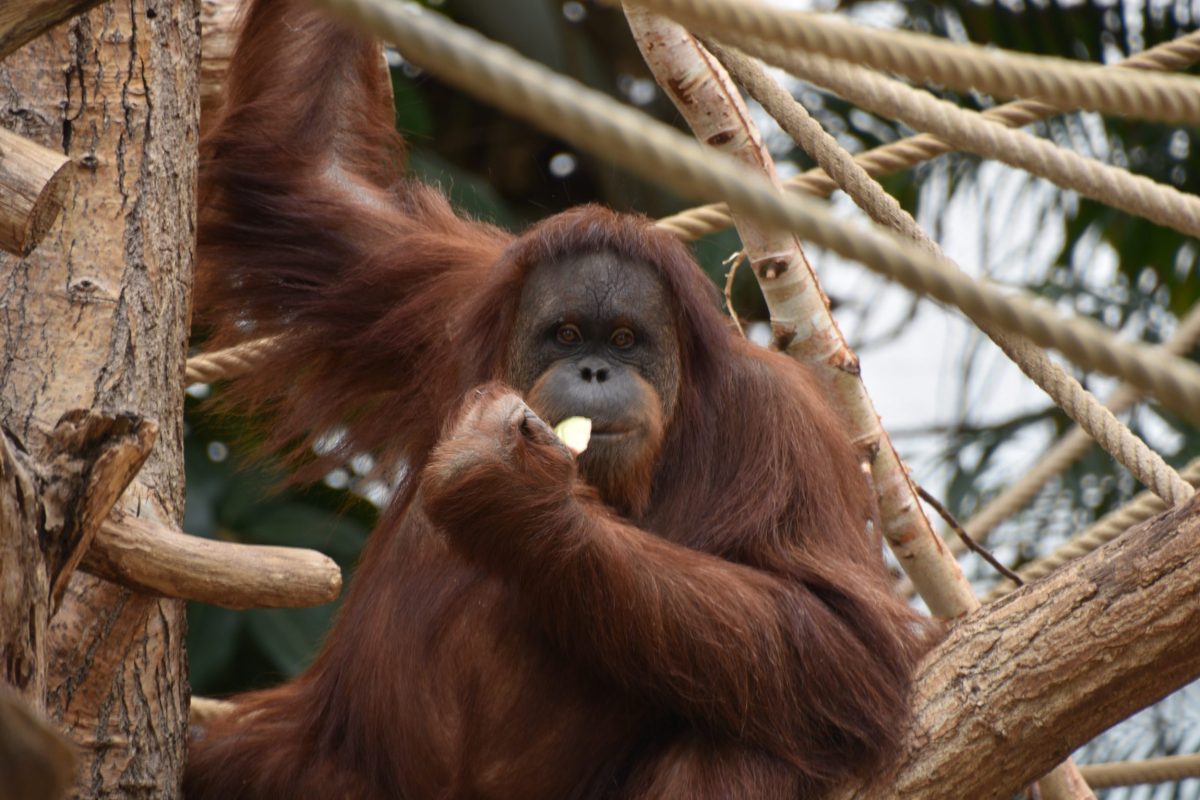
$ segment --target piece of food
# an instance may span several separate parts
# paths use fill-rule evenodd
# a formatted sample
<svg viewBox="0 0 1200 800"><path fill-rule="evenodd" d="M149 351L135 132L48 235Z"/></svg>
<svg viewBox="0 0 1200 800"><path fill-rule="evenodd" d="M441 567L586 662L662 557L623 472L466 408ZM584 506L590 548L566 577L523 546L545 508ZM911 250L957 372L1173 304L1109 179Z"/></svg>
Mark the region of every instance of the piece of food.
<svg viewBox="0 0 1200 800"><path fill-rule="evenodd" d="M585 451L590 440L592 427L592 420L588 418L574 415L563 420L555 426L554 431L560 440L577 456Z"/></svg>

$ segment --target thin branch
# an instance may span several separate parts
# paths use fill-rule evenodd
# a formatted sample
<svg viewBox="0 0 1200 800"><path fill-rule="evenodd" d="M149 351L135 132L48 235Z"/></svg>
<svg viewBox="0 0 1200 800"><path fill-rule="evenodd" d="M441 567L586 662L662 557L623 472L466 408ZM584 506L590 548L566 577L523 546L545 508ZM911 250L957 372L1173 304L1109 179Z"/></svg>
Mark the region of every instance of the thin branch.
<svg viewBox="0 0 1200 800"><path fill-rule="evenodd" d="M746 258L746 250L739 250L731 255L722 262L728 269L724 290L724 295L728 312L739 334L746 339L746 335L733 303L732 291L737 271Z"/></svg>
<svg viewBox="0 0 1200 800"><path fill-rule="evenodd" d="M921 486L917 485L917 491L922 500L929 504L957 534L968 548L979 555L998 572L1019 586L1024 584L1020 577L1012 570L1005 566L989 551L974 541L954 516L941 502Z"/></svg>

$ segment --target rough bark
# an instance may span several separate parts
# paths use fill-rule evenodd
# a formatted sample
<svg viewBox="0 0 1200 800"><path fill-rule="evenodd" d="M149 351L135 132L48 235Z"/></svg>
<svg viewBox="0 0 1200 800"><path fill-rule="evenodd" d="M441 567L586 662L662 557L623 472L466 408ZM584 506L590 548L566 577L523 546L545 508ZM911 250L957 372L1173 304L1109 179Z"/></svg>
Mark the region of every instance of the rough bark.
<svg viewBox="0 0 1200 800"><path fill-rule="evenodd" d="M844 797L875 798L920 797L924 800L1009 797L1104 730L1200 676L1200 494L1051 575L985 607L955 625L947 639L926 658L917 676L916 715L906 752L895 773L870 788L844 793Z"/></svg>
<svg viewBox="0 0 1200 800"><path fill-rule="evenodd" d="M156 424L127 413L114 416L73 410L62 417L39 457L37 466L40 473L38 534L50 573L50 594L52 611L60 603L71 576L114 506L148 458L157 434Z"/></svg>
<svg viewBox="0 0 1200 800"><path fill-rule="evenodd" d="M21 695L30 706L39 711L43 710L46 686L46 651L45 640L49 603L49 581L46 563L38 538L36 488L28 457L19 443L11 439L7 431L0 430L0 680Z"/></svg>
<svg viewBox="0 0 1200 800"><path fill-rule="evenodd" d="M46 445L47 433L64 412L84 408L114 416L127 411L159 423L159 438L138 479L119 503L127 512L177 527L183 506L182 395L195 225L195 157L198 128L198 0L116 0L36 40L0 64L0 125L66 154L79 166L67 187L64 213L36 253L25 260L0 256L0 419L33 452ZM47 711L81 748L76 797L177 798L185 747L187 691L183 652L183 602L147 597L74 571L47 635Z"/></svg>
<svg viewBox="0 0 1200 800"><path fill-rule="evenodd" d="M117 417L71 411L59 422L39 453L31 454L8 430L0 431L0 657L3 667L0 677L38 711L44 710L47 681L46 639L48 619L80 558L105 517L149 453L155 426L128 414Z"/></svg>

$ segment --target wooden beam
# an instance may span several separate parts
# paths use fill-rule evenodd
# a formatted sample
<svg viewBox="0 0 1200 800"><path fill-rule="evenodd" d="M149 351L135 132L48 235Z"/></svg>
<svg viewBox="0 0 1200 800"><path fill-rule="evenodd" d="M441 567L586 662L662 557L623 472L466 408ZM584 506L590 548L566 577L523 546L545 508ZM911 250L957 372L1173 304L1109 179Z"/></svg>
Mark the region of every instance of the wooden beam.
<svg viewBox="0 0 1200 800"><path fill-rule="evenodd" d="M81 565L85 571L144 593L201 602L233 609L310 607L330 602L340 594L343 579L338 565L323 554L307 549L238 544L195 537L153 522L123 514L114 514L100 529Z"/></svg>
<svg viewBox="0 0 1200 800"><path fill-rule="evenodd" d="M58 216L63 206L68 179L73 171L73 163L65 156L0 127L0 249L21 256L27 256L39 244Z"/></svg>
<svg viewBox="0 0 1200 800"><path fill-rule="evenodd" d="M40 36L59 24L99 4L102 0L5 0L0 5L0 59L3 59L26 43Z"/></svg>

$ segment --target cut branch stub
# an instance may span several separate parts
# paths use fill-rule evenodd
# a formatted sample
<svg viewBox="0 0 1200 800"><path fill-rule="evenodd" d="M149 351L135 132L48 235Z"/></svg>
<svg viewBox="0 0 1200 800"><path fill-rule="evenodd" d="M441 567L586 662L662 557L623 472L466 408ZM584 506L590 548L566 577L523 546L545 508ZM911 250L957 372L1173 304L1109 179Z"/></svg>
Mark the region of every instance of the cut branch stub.
<svg viewBox="0 0 1200 800"><path fill-rule="evenodd" d="M87 572L143 593L207 603L233 609L260 608L294 608L320 605L336 599L342 588L341 570L333 560L316 551L298 548L238 544L194 537L151 521L116 512L104 522L81 567Z"/></svg>
<svg viewBox="0 0 1200 800"><path fill-rule="evenodd" d="M64 414L49 437L41 467L44 485L42 492L44 550L50 572L52 608L57 606L71 574L116 502L136 475L150 453L157 435L158 424L129 413L110 416L78 410Z"/></svg>
<svg viewBox="0 0 1200 800"><path fill-rule="evenodd" d="M5 0L0 5L0 59L4 58L26 43L41 35L60 23L87 10L93 6L98 5L101 0Z"/></svg>
<svg viewBox="0 0 1200 800"><path fill-rule="evenodd" d="M27 256L40 242L57 218L63 206L68 179L73 171L72 162L64 156L0 127L0 248L20 256Z"/></svg>

